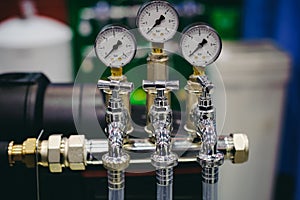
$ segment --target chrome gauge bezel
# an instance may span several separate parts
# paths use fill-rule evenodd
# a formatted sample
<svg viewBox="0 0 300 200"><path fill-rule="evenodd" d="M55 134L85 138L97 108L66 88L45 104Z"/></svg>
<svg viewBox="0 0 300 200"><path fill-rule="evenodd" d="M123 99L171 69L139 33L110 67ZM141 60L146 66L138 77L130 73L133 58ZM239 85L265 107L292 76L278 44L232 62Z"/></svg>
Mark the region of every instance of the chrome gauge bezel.
<svg viewBox="0 0 300 200"><path fill-rule="evenodd" d="M137 46L136 40L134 35L126 28L122 26L118 25L111 25L105 27L101 30L97 36L95 41L94 46L95 53L98 59L107 66L110 67L119 68L124 66L130 62L135 57ZM111 47L112 48L113 48L113 44L111 44L109 40L116 40L110 37L120 37L117 42L122 41L120 42L124 41L124 37L128 37L127 38L130 43L129 45L130 45L127 49L130 47L130 51L128 52L121 52L123 53L118 55L119 57L116 56L116 54L113 56L117 58L113 58L109 57L110 55L107 56L108 52L107 51L105 53L103 45L101 47L102 42L109 42ZM116 49L116 51L122 51L122 49ZM124 33L123 37L120 36ZM121 59L124 58L124 60ZM102 41L105 40L107 41Z"/></svg>
<svg viewBox="0 0 300 200"><path fill-rule="evenodd" d="M184 29L180 42L180 46L181 52L184 58L192 65L198 67L205 67L211 64L217 60L222 50L222 41L217 31L210 26L206 24L202 23L196 23L198 24L193 24ZM197 49L194 47L188 47L185 40L189 37L193 39L191 35L194 32L199 32L199 36L204 33L201 33L200 29L207 32L209 36L206 36L207 41L209 38L214 38L215 42L216 43L211 43L208 45L216 45L216 49L213 55L209 55L209 51L205 52L207 54L203 55L199 54L199 51L198 54L198 61L196 61L196 57L195 55L194 59L190 56L193 51L192 49ZM194 40L195 44L200 44L199 41ZM205 45L200 48L205 48ZM205 59L208 57L210 59ZM187 48L189 48L188 52ZM206 42L209 43L208 41Z"/></svg>

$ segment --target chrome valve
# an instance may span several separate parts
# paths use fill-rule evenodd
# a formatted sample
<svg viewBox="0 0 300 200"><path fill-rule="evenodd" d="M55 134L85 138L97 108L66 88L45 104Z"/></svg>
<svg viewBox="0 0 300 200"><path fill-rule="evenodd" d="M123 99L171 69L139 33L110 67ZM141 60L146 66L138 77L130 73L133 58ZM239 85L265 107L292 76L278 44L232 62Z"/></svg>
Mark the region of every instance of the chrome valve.
<svg viewBox="0 0 300 200"><path fill-rule="evenodd" d="M153 105L150 106L150 109L148 113L148 123L146 128L151 131L154 137L155 137L155 130L158 130L164 128L169 129L167 130L172 131L172 111L170 107L168 101L168 99L165 94L167 92L165 91L176 90L179 88L179 81L154 81L156 82L149 81L145 81L144 79L143 84L143 89L146 91L151 90L155 90L156 92L156 96L153 102Z"/></svg>
<svg viewBox="0 0 300 200"><path fill-rule="evenodd" d="M198 102L193 109L191 117L195 127L197 128L197 133L200 137L203 143L202 145L204 151L209 151L213 150L217 142L216 123L215 113L215 109L212 103L212 99L211 95L213 91L214 85L208 79L206 75L202 75L204 76L198 76L197 79L198 83L202 86L201 94L198 98ZM209 152L205 153L209 154Z"/></svg>
<svg viewBox="0 0 300 200"><path fill-rule="evenodd" d="M224 154L217 151L217 140L218 142L216 127L215 109L212 102L212 95L214 87L213 82L209 81L207 76L204 74L198 76L196 80L200 84L201 88L201 93L198 98L198 102L193 109L191 117L197 132L198 136L200 136L202 142L197 160L202 168L202 176L203 194L203 198L211 200L217 199L217 185L219 174L219 166L223 165L224 159Z"/></svg>
<svg viewBox="0 0 300 200"><path fill-rule="evenodd" d="M109 90L111 91L111 95L108 101L108 103L106 113L106 122L108 126L107 128L115 129L116 127L120 129L120 131L125 132L126 134L128 126L130 118L129 112L127 108L125 107L121 97L119 93L122 92L131 92L133 89L133 83L127 82L123 82L115 80L107 81L103 80L99 80L97 85L98 89L103 90ZM110 127L109 128L109 124L113 122L118 124L116 125L110 125ZM109 133L109 130L106 130L107 133Z"/></svg>
<svg viewBox="0 0 300 200"><path fill-rule="evenodd" d="M102 80L99 80L97 85L99 89L105 90L110 89L112 94L109 100L106 112L106 124L107 122L106 132L108 136L108 153L104 154L102 157L103 166L108 170L108 177L109 197L111 199L124 199L124 191L125 183L124 170L128 167L130 159L129 155L123 151L123 140L126 135L128 125L129 121L129 111L125 107L121 97L120 99L119 91L131 92L133 88L133 84L128 82L122 82L115 80L106 81Z"/></svg>
<svg viewBox="0 0 300 200"><path fill-rule="evenodd" d="M172 199L173 170L173 169L178 163L178 156L171 151L171 142L172 120L172 111L169 105L168 100L165 95L165 90L177 90L179 87L179 81L157 81L153 82L149 81L143 81L143 86L144 90L156 90L156 96L154 100L153 104L150 109L149 115L150 123L149 121L150 129L155 137L156 148L155 152L151 156L151 161L152 165L156 168L157 188L157 199Z"/></svg>

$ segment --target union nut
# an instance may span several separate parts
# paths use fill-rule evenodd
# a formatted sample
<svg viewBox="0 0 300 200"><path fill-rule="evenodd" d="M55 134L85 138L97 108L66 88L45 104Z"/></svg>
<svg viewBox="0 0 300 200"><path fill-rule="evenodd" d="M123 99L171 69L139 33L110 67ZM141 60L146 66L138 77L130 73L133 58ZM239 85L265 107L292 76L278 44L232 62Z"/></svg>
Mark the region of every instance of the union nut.
<svg viewBox="0 0 300 200"><path fill-rule="evenodd" d="M242 163L247 161L249 156L249 143L247 135L240 133L235 133L230 135L233 139L234 148L234 152L233 163Z"/></svg>
<svg viewBox="0 0 300 200"><path fill-rule="evenodd" d="M84 135L71 135L68 140L68 146L67 155L69 166L71 170L85 170L86 162L87 155L85 145L85 139Z"/></svg>
<svg viewBox="0 0 300 200"><path fill-rule="evenodd" d="M54 135L49 136L48 141L48 163L50 172L54 173L58 173L62 172L62 165L60 161L61 161L61 142L62 140L61 135L56 134Z"/></svg>
<svg viewBox="0 0 300 200"><path fill-rule="evenodd" d="M71 170L85 170L86 162L86 157L87 155L85 145L85 139L84 135L72 135L68 138L62 138L61 135L52 135L48 137L48 142L43 141L41 144L40 155L41 153L41 161L43 161L46 154L48 158L48 164L50 172L54 173L58 173L62 172L62 168L69 166ZM44 149L46 144L48 147L48 153Z"/></svg>

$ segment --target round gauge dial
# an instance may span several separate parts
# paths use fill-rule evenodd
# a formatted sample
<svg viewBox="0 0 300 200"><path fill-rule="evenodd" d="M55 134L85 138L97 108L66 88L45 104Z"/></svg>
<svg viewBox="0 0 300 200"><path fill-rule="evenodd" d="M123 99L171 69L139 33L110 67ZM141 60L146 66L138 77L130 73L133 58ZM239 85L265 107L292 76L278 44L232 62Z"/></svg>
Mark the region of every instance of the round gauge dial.
<svg viewBox="0 0 300 200"><path fill-rule="evenodd" d="M172 38L175 34L177 30L179 22L178 15L176 11L168 2L164 1L150 1L140 8L137 17L137 25L141 34L145 37L148 41L158 43L163 43L167 41Z"/></svg>
<svg viewBox="0 0 300 200"><path fill-rule="evenodd" d="M111 26L106 28L99 33L96 39L94 48L97 56L106 66L118 68L118 67L122 67L130 62L134 58L136 51L136 41L132 33L129 32L126 28L119 26Z"/></svg>
<svg viewBox="0 0 300 200"><path fill-rule="evenodd" d="M200 67L204 67L212 63L217 59L221 52L222 47L222 43L219 35L214 29L207 25L202 24L198 24L190 27L185 30L181 38L180 45L182 53L184 57L191 65Z"/></svg>

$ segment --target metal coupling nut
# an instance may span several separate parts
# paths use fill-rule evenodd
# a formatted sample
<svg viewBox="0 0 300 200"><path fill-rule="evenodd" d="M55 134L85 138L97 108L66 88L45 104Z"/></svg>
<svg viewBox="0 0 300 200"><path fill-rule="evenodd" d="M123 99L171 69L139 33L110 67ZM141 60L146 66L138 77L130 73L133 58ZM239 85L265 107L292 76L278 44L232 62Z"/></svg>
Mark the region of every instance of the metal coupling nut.
<svg viewBox="0 0 300 200"><path fill-rule="evenodd" d="M86 162L86 155L85 140L85 136L83 135L71 135L68 140L68 147L67 156L69 164L70 169L73 170L85 170Z"/></svg>
<svg viewBox="0 0 300 200"><path fill-rule="evenodd" d="M53 135L49 136L48 141L48 158L49 168L50 172L54 173L58 173L62 172L62 166L60 162L61 158L60 157L60 153L61 141L62 139L60 134L55 134L57 135Z"/></svg>
<svg viewBox="0 0 300 200"><path fill-rule="evenodd" d="M212 168L221 166L224 162L224 155L221 153L215 153L217 154L210 155L204 154L200 154L197 156L197 160L201 167L204 168Z"/></svg>
<svg viewBox="0 0 300 200"><path fill-rule="evenodd" d="M234 154L233 163L242 163L247 161L249 156L249 143L248 138L246 134L238 133L231 134L231 136L233 138L234 150Z"/></svg>
<svg viewBox="0 0 300 200"><path fill-rule="evenodd" d="M156 153L156 152L151 155L151 164L157 169L163 169L171 167L175 167L178 163L178 158L177 154L170 152L168 155L162 156Z"/></svg>
<svg viewBox="0 0 300 200"><path fill-rule="evenodd" d="M112 157L107 153L108 154L104 154L102 158L103 164L104 167L109 170L117 171L121 171L125 169L129 166L130 157L127 153L123 153L123 155L118 157Z"/></svg>

